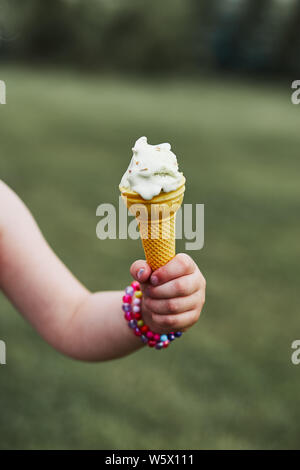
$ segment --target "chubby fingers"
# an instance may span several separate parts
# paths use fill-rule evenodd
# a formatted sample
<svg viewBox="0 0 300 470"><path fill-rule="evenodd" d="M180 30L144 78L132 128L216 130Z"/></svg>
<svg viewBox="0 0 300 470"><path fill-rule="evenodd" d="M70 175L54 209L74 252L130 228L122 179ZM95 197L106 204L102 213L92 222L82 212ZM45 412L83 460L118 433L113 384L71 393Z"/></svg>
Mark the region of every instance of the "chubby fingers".
<svg viewBox="0 0 300 470"><path fill-rule="evenodd" d="M130 272L132 277L139 282L144 283L148 281L152 271L149 265L143 260L137 260L131 265Z"/></svg>
<svg viewBox="0 0 300 470"><path fill-rule="evenodd" d="M192 259L187 255L183 253L177 255L170 261L164 266L153 272L150 278L150 285L155 286L161 285L169 281L186 275L191 274L197 269L196 265Z"/></svg>
<svg viewBox="0 0 300 470"><path fill-rule="evenodd" d="M201 286L201 275L199 271L194 272L194 273L172 280L161 285L155 287L149 284L145 290L145 294L150 297L154 299L168 299L178 297L183 297L191 295L195 293ZM203 290L204 288L204 282L203 284Z"/></svg>
<svg viewBox="0 0 300 470"><path fill-rule="evenodd" d="M200 311L195 309L190 311L185 312L179 315L161 315L153 313L148 314L147 323L153 330L161 334L179 331L184 331L194 325L198 320L200 315Z"/></svg>
<svg viewBox="0 0 300 470"><path fill-rule="evenodd" d="M174 315L178 314L195 309L199 306L204 304L204 294L200 291L198 291L193 294L189 296L185 297L179 297L163 299L154 299L150 297L145 297L144 304L147 310L159 315Z"/></svg>

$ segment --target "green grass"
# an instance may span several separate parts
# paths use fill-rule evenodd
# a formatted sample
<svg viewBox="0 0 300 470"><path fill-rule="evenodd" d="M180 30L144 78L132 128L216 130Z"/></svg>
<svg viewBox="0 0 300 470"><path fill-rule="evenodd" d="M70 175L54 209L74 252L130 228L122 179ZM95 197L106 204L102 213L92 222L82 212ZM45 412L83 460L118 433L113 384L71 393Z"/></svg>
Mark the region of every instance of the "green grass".
<svg viewBox="0 0 300 470"><path fill-rule="evenodd" d="M96 207L103 202L118 203L118 182L131 156L131 146L137 137L147 135L150 142L170 141L188 181L185 202L205 203L205 248L192 254L207 278L207 301L200 323L163 353L145 350L121 360L95 365L79 363L63 357L43 342L2 295L0 299L1 321L0 338L7 342L7 365L0 367L1 414L0 447L33 449L92 448L128 449L137 448L205 448L220 449L299 448L300 420L299 396L300 368L291 364L291 341L300 338L299 313L300 197L299 176L299 107L291 105L289 84L283 89L248 83L212 81L159 83L101 78L38 70L2 68L0 78L7 83L7 105L0 107L1 144L1 178L14 188L29 206L52 247L77 276L92 290L124 288L129 280L128 269L132 261L143 255L139 242L122 240L101 241L96 238ZM184 250L184 243L180 242L177 249Z"/></svg>

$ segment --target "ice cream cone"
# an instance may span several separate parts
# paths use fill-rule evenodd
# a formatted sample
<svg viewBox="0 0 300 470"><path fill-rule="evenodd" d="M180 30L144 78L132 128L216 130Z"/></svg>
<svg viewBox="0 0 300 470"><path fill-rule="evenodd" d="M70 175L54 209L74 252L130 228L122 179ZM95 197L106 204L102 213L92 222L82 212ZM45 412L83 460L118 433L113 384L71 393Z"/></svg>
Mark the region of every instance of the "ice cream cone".
<svg viewBox="0 0 300 470"><path fill-rule="evenodd" d="M147 263L149 264L153 271L169 262L175 255L175 225L176 213L182 204L185 188L185 179L183 176L182 183L176 190L168 192L163 192L149 200L145 200L136 192L120 186L121 195L130 212L136 216L139 228L144 250Z"/></svg>

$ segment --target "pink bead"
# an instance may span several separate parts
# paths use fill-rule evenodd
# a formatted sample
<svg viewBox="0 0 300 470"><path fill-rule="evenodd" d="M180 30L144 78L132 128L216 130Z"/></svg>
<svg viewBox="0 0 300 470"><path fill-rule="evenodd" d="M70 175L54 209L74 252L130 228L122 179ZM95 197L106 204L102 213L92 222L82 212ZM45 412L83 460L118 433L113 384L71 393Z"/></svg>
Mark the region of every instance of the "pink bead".
<svg viewBox="0 0 300 470"><path fill-rule="evenodd" d="M154 334L153 338L155 341L159 341L160 339L160 335L158 334Z"/></svg>
<svg viewBox="0 0 300 470"><path fill-rule="evenodd" d="M127 321L130 321L132 318L132 316L130 312L126 312L124 316Z"/></svg>
<svg viewBox="0 0 300 470"><path fill-rule="evenodd" d="M132 311L135 313L139 313L140 311L140 307L136 305L134 307L133 305Z"/></svg>
<svg viewBox="0 0 300 470"><path fill-rule="evenodd" d="M150 331L147 331L146 336L148 339L152 339L154 335L152 331L148 330Z"/></svg>
<svg viewBox="0 0 300 470"><path fill-rule="evenodd" d="M133 304L136 305L140 305L141 304L141 300L142 299L138 298L135 297L133 301Z"/></svg>
<svg viewBox="0 0 300 470"><path fill-rule="evenodd" d="M133 281L131 284L131 285L134 289L136 292L136 290L140 290L140 285L137 281Z"/></svg>
<svg viewBox="0 0 300 470"><path fill-rule="evenodd" d="M122 300L123 300L124 303L131 303L132 299L132 298L131 296L127 294L128 295L124 295Z"/></svg>

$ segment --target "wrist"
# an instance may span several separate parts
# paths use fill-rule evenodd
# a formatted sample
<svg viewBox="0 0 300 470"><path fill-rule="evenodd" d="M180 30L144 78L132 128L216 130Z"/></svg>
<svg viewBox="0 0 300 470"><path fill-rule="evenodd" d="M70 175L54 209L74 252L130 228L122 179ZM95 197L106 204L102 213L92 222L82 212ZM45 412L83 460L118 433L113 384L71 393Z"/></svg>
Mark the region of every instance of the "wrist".
<svg viewBox="0 0 300 470"><path fill-rule="evenodd" d="M130 286L126 287L124 295L122 308L124 312L124 317L127 322L129 327L137 337L139 337L144 344L149 346L158 350L167 348L171 342L183 334L180 332L171 332L167 334L160 334L152 330L144 321L142 307L142 293L140 289L140 285L137 281L133 281Z"/></svg>

